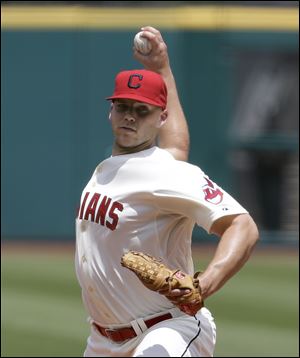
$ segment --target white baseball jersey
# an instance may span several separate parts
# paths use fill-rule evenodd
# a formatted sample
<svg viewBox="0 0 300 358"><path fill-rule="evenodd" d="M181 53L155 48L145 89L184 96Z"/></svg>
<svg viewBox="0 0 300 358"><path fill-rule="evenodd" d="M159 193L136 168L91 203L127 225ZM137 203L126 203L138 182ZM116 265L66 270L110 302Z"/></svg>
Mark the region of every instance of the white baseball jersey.
<svg viewBox="0 0 300 358"><path fill-rule="evenodd" d="M137 318L151 315L174 307L170 301L163 296L146 288L131 271L121 266L120 261L122 254L129 250L141 251L162 259L169 268L179 268L186 273L193 274L194 269L191 251L191 238L195 223L202 227L208 232L213 222L223 216L248 212L228 194L209 179L200 168L185 162L175 160L170 153L157 147L152 148L136 153L110 157L98 165L82 194L76 225L76 273L82 289L83 301L91 319L102 325L114 325L128 323Z"/></svg>

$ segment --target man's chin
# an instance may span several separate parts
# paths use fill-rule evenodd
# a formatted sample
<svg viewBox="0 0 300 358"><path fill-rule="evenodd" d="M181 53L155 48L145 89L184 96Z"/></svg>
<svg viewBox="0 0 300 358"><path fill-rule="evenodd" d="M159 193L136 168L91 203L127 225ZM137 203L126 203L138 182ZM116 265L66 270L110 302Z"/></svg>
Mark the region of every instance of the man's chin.
<svg viewBox="0 0 300 358"><path fill-rule="evenodd" d="M136 143L134 143L130 141L118 141L116 142L118 146L119 147L123 149L129 149L134 148L140 146Z"/></svg>
<svg viewBox="0 0 300 358"><path fill-rule="evenodd" d="M144 142L142 143L137 143L122 141L117 141L116 144L120 151L124 153L124 152L131 153L138 152L143 150L148 149L154 145L153 143Z"/></svg>

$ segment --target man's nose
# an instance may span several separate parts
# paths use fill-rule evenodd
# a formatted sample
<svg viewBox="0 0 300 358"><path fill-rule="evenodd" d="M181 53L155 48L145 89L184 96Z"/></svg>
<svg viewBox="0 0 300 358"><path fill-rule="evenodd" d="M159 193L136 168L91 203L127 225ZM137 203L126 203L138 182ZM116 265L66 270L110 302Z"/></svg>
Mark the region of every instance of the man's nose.
<svg viewBox="0 0 300 358"><path fill-rule="evenodd" d="M131 112L130 110L130 112L128 111L125 115L125 119L129 121L130 122L135 122L136 119L134 117Z"/></svg>

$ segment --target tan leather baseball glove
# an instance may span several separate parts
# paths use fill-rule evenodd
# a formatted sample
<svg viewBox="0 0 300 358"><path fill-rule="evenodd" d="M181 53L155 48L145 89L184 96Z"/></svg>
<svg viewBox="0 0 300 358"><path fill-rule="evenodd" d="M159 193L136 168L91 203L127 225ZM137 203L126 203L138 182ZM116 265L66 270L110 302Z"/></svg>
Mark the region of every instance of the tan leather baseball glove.
<svg viewBox="0 0 300 358"><path fill-rule="evenodd" d="M135 273L142 283L149 289L164 295L168 299L183 312L189 315L194 316L204 305L200 290L199 282L197 278L195 278L200 272L196 273L193 277L179 270L172 270L167 267L159 260L152 256L141 252L130 251L121 256L121 264ZM175 289L185 290L182 292L189 292L179 296L172 296L171 291Z"/></svg>

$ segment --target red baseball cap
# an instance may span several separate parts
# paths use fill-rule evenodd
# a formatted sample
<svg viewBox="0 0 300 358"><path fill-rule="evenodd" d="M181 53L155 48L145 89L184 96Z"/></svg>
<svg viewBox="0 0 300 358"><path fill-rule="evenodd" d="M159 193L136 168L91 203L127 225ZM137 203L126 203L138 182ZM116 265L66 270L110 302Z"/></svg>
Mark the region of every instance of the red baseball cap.
<svg viewBox="0 0 300 358"><path fill-rule="evenodd" d="M122 71L118 73L115 79L115 87L114 92L112 96L106 98L107 100L120 99L132 99L141 102L147 103L165 109L167 102L167 88L165 83L162 77L158 73L151 71L142 69L140 70L134 70Z"/></svg>

